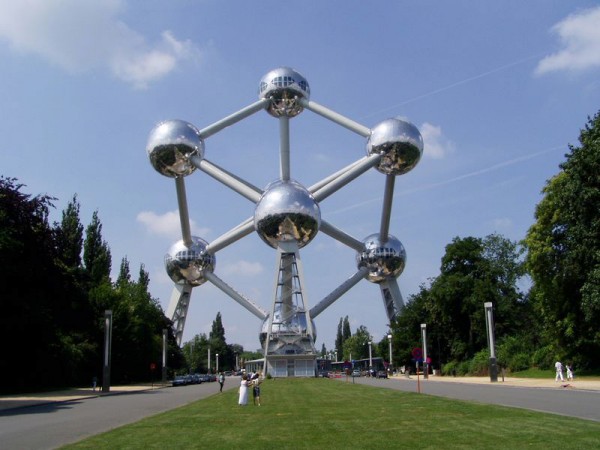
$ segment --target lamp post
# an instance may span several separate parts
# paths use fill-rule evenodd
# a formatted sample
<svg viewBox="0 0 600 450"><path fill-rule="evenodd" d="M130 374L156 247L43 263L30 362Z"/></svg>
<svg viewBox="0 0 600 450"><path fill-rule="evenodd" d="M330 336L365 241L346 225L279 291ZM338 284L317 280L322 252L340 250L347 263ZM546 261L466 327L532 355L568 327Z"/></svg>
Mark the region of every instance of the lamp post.
<svg viewBox="0 0 600 450"><path fill-rule="evenodd" d="M490 382L498 382L498 374L496 358L495 351L494 330L493 317L493 306L492 302L485 302L484 306L486 318L486 325L488 346L490 351L489 366Z"/></svg>
<svg viewBox="0 0 600 450"><path fill-rule="evenodd" d="M335 354L335 362L338 362L338 353L336 349Z"/></svg>
<svg viewBox="0 0 600 450"><path fill-rule="evenodd" d="M113 314L112 310L105 310L105 328L104 351L103 377L102 382L102 392L109 392L110 390L111 355L112 337L112 332Z"/></svg>
<svg viewBox="0 0 600 450"><path fill-rule="evenodd" d="M207 363L208 369L207 367L207 372L210 373L211 363L211 356L210 347L208 347L207 352Z"/></svg>
<svg viewBox="0 0 600 450"><path fill-rule="evenodd" d="M219 371L219 355L220 354L216 353L216 373L220 372Z"/></svg>
<svg viewBox="0 0 600 450"><path fill-rule="evenodd" d="M163 329L163 338L162 359L162 383L166 383L167 379L167 334L168 330L167 329Z"/></svg>
<svg viewBox="0 0 600 450"><path fill-rule="evenodd" d="M372 348L371 350L372 341L370 341L368 342L369 348L369 369L371 372L372 368Z"/></svg>
<svg viewBox="0 0 600 450"><path fill-rule="evenodd" d="M424 363L423 361L424 377L426 379L428 379L428 370L427 355L427 351L426 330L426 324L422 322L421 327L422 337L423 353L423 357Z"/></svg>
<svg viewBox="0 0 600 450"><path fill-rule="evenodd" d="M389 371L391 374L392 370L392 335L390 334L388 334L389 352Z"/></svg>

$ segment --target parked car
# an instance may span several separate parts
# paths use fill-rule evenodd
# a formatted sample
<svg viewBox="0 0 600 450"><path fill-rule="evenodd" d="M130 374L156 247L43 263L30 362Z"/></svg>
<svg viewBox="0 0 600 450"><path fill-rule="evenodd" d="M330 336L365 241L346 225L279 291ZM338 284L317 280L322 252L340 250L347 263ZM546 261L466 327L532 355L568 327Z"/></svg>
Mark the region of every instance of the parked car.
<svg viewBox="0 0 600 450"><path fill-rule="evenodd" d="M388 378L388 376L387 371L383 370L379 370L381 371L378 371L376 377L379 378Z"/></svg>
<svg viewBox="0 0 600 450"><path fill-rule="evenodd" d="M188 384L188 381L186 376L176 376L172 381L172 386L184 386Z"/></svg>
<svg viewBox="0 0 600 450"><path fill-rule="evenodd" d="M361 375L361 374L360 370L356 369L354 369L352 373L352 377L360 377Z"/></svg>
<svg viewBox="0 0 600 450"><path fill-rule="evenodd" d="M198 384L202 383L202 379L200 374L196 373L196 374L191 375L192 383L194 384Z"/></svg>

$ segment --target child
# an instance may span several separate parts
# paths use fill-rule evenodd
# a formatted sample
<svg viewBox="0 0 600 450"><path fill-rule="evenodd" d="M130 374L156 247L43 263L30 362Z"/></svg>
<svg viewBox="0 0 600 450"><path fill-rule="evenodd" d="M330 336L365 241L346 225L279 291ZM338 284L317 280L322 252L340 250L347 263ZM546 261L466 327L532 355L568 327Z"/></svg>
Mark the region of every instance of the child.
<svg viewBox="0 0 600 450"><path fill-rule="evenodd" d="M260 401L260 386L261 382L259 373L257 373L252 381L253 389L253 393L254 405L256 405L261 406Z"/></svg>

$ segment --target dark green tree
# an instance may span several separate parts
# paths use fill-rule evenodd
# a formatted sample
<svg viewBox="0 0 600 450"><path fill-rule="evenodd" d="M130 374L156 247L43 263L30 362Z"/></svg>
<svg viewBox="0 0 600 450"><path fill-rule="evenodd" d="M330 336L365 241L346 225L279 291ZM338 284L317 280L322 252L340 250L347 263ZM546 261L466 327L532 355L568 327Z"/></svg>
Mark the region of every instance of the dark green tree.
<svg viewBox="0 0 600 450"><path fill-rule="evenodd" d="M99 219L97 210L93 214L92 221L86 229L86 237L84 243L84 247L83 258L84 266L93 284L96 285L110 281L111 261L111 254L108 245L102 238L102 225Z"/></svg>
<svg viewBox="0 0 600 450"><path fill-rule="evenodd" d="M560 172L547 182L543 190L544 197L536 207L535 222L529 230L525 242L528 251L527 266L533 281L531 299L536 313L542 320L544 337L549 342L555 358L571 359L579 367L600 367L600 262L600 113L597 113L580 132L579 140L580 146L569 146L570 151L560 166Z"/></svg>

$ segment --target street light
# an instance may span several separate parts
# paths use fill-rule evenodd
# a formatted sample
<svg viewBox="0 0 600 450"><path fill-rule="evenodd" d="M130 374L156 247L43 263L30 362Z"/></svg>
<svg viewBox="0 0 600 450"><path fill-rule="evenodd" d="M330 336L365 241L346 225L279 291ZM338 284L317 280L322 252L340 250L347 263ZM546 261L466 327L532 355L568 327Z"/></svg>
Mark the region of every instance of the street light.
<svg viewBox="0 0 600 450"><path fill-rule="evenodd" d="M392 368L392 335L390 334L388 334L389 352L389 370L391 374Z"/></svg>
<svg viewBox="0 0 600 450"><path fill-rule="evenodd" d="M424 362L423 364L424 374L424 378L428 379L428 370L427 355L427 351L426 330L426 324L422 322L421 327L422 336L423 354L423 358Z"/></svg>
<svg viewBox="0 0 600 450"><path fill-rule="evenodd" d="M369 348L369 368L371 371L372 367L372 351L371 347L372 343L371 341L368 342Z"/></svg>
<svg viewBox="0 0 600 450"><path fill-rule="evenodd" d="M490 382L498 382L498 375L496 359L495 350L494 332L493 315L493 306L492 302L485 302L484 307L486 315L486 324L488 345L490 353L489 364Z"/></svg>
<svg viewBox="0 0 600 450"><path fill-rule="evenodd" d="M216 373L220 372L219 371L219 355L220 354L216 353Z"/></svg>

